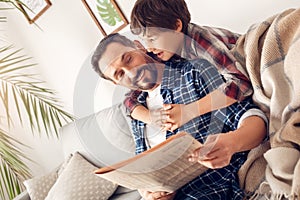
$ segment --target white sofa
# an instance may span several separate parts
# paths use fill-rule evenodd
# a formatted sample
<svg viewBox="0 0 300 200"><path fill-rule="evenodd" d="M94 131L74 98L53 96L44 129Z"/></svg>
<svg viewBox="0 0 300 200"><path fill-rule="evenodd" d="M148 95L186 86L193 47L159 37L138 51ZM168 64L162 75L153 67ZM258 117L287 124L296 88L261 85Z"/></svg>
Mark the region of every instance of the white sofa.
<svg viewBox="0 0 300 200"><path fill-rule="evenodd" d="M61 136L64 154L66 159L72 153L78 152L88 161L98 167L112 164L121 160L134 156L134 144L129 126L130 120L125 114L123 105L119 102L118 104L86 117L75 121L64 126L60 130L60 136ZM136 190L132 190L119 186L116 189L109 199L110 200L138 200L142 198ZM30 200L30 197L27 191L24 191L13 200Z"/></svg>
<svg viewBox="0 0 300 200"><path fill-rule="evenodd" d="M62 142L64 157L67 159L71 153L79 152L88 162L93 164L97 167L105 166L113 164L117 162L134 156L134 143L130 126L130 118L125 113L125 109L123 103L118 103L113 106L100 111L99 112L77 120L64 126L60 130L60 134ZM265 161L260 155L256 155L254 159L248 159L241 169L239 175L242 187L249 188L253 191L257 189L255 185L251 184L253 182L259 182L264 176L265 167L250 169L249 168L255 161L257 166L265 166ZM118 186L116 188L108 199L111 200L140 200L141 197L137 191ZM24 191L13 200L31 200L27 191ZM49 199L62 200L67 200L72 199L81 200L81 198L59 198L61 196ZM265 145L261 145L256 149L264 148L268 148L264 142ZM255 148L252 155L256 154Z"/></svg>

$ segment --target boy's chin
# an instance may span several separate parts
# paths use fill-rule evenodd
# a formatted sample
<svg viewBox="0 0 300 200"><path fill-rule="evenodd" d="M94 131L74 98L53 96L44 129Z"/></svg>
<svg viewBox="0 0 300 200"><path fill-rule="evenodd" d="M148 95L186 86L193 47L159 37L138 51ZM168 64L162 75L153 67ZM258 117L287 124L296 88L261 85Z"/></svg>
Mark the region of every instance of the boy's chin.
<svg viewBox="0 0 300 200"><path fill-rule="evenodd" d="M155 89L158 85L155 83L145 83L145 84L137 86L137 90L147 91L151 91Z"/></svg>
<svg viewBox="0 0 300 200"><path fill-rule="evenodd" d="M172 58L174 54L168 52L164 52L162 56L160 57L159 58L163 61L168 61Z"/></svg>

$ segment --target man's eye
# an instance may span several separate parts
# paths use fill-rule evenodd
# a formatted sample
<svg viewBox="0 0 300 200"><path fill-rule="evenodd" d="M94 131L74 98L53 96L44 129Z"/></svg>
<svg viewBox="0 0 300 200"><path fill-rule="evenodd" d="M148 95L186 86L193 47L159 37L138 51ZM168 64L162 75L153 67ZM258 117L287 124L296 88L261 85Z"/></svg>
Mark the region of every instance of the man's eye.
<svg viewBox="0 0 300 200"><path fill-rule="evenodd" d="M124 76L124 72L125 71L121 70L117 72L116 76L117 80L119 80L123 78Z"/></svg>
<svg viewBox="0 0 300 200"><path fill-rule="evenodd" d="M132 57L131 56L127 56L126 61L126 63L130 63L132 59Z"/></svg>

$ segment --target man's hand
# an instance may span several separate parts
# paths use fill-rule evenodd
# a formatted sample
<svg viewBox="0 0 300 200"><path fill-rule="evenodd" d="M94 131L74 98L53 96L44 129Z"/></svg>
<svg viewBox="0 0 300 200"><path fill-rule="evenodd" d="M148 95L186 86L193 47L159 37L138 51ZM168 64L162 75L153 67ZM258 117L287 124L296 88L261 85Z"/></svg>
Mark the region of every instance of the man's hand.
<svg viewBox="0 0 300 200"><path fill-rule="evenodd" d="M175 196L176 193L175 192L171 193L161 191L159 192L151 192L143 190L138 190L141 195L142 196L144 200L172 200Z"/></svg>
<svg viewBox="0 0 300 200"><path fill-rule="evenodd" d="M235 148L235 143L238 142L233 139L231 132L229 133L224 133L226 134L220 133L221 134L211 135L209 136L204 144L204 146L196 150L190 155L189 160L189 161L193 162L197 161L201 164L209 168L214 169L221 168L227 166L230 162L231 158L234 153L236 153Z"/></svg>

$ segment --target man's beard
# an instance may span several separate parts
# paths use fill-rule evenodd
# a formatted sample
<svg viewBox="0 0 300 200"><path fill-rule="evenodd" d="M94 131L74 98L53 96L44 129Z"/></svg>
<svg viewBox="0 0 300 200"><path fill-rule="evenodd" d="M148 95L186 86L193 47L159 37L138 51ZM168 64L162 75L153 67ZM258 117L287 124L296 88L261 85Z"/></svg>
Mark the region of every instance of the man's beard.
<svg viewBox="0 0 300 200"><path fill-rule="evenodd" d="M154 87L158 85L157 81L158 77L158 73L156 68L155 67L155 63L148 63L137 70L137 74L136 75L133 79L132 82L132 86L137 89L140 90L150 90L154 88Z"/></svg>

